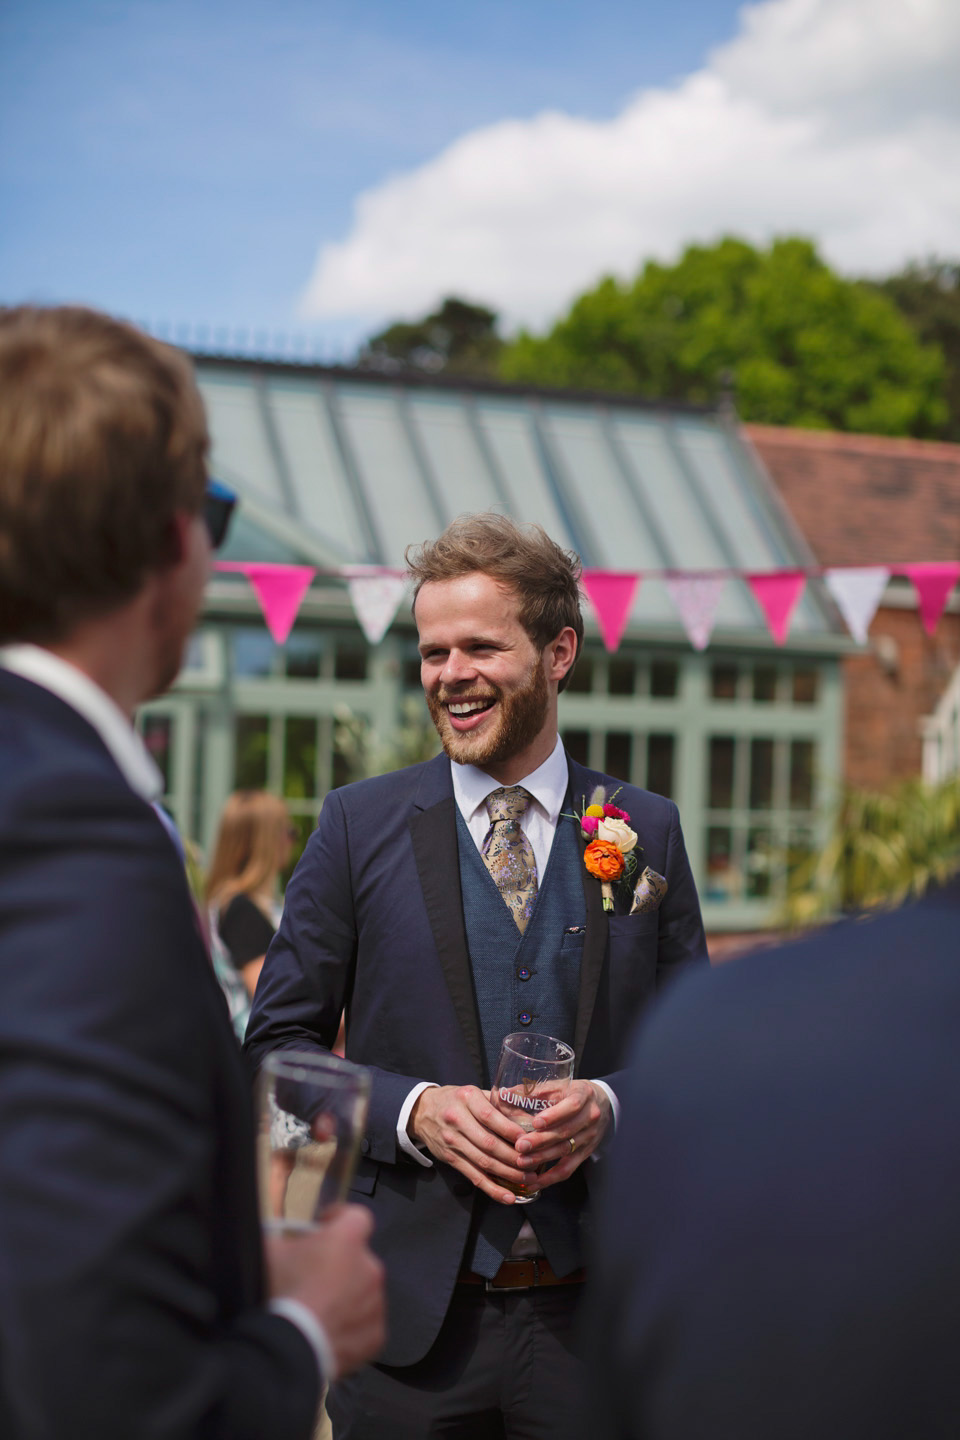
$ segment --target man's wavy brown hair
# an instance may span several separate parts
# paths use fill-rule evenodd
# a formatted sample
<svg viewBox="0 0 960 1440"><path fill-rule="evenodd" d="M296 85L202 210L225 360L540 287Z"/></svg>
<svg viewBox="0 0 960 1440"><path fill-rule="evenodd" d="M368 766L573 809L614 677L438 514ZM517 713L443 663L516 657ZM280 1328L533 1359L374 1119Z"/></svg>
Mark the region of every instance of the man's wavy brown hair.
<svg viewBox="0 0 960 1440"><path fill-rule="evenodd" d="M137 594L148 572L175 559L174 513L199 514L205 493L208 438L205 414L189 360L183 354L110 317L82 307L0 309L0 641L27 640L48 643L64 636L79 621L117 609Z"/></svg>
<svg viewBox="0 0 960 1440"><path fill-rule="evenodd" d="M519 600L519 620L540 653L565 627L573 627L577 637L577 657L582 646L584 627L580 601L581 560L573 551L564 551L537 523L520 524L494 511L462 516L452 522L437 540L406 548L406 563L415 587L414 603L421 587L428 582L453 579L472 573L483 573L514 592ZM573 665L558 685L561 691L566 687Z"/></svg>

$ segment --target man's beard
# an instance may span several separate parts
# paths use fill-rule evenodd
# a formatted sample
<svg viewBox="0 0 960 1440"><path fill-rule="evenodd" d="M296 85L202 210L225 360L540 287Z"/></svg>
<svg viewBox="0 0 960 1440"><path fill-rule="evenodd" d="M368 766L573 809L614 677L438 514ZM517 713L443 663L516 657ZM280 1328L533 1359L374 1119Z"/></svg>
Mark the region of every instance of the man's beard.
<svg viewBox="0 0 960 1440"><path fill-rule="evenodd" d="M442 687L434 693L426 695L429 712L440 737L443 748L450 759L461 764L471 764L480 767L507 760L521 752L535 740L543 729L548 713L549 693L541 656L537 656L528 678L519 688L508 694L499 687L484 682L484 698L491 697L500 707L496 723L479 734L457 732L452 728L444 701L456 703L458 695Z"/></svg>

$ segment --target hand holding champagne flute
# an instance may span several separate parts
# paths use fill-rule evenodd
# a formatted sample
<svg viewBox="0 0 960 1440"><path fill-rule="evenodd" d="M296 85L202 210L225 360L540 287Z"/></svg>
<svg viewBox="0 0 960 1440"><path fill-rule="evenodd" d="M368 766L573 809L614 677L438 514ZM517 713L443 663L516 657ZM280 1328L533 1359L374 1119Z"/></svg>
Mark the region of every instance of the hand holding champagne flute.
<svg viewBox="0 0 960 1440"><path fill-rule="evenodd" d="M331 1352L324 1378L326 1384L375 1358L385 1340L384 1267L368 1248L373 1219L363 1206L343 1204L354 1173L369 1102L370 1078L366 1071L328 1054L279 1051L267 1056L261 1072L258 1148L258 1180L270 1294L306 1307L318 1322Z"/></svg>

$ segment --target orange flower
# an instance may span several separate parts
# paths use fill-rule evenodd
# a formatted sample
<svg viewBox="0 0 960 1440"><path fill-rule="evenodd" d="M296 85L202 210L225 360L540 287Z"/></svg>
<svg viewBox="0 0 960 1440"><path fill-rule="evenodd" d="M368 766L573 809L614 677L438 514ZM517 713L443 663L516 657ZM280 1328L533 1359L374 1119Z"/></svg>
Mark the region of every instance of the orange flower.
<svg viewBox="0 0 960 1440"><path fill-rule="evenodd" d="M584 854L584 862L589 872L602 881L608 882L618 879L623 872L625 865L624 856L615 844L595 839L586 848Z"/></svg>

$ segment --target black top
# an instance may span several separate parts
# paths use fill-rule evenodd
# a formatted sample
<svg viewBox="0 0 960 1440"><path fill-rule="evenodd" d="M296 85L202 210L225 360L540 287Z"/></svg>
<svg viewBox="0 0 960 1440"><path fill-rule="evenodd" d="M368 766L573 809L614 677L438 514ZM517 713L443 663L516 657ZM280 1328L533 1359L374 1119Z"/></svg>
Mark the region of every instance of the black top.
<svg viewBox="0 0 960 1440"><path fill-rule="evenodd" d="M220 936L230 954L231 959L238 970L264 955L275 933L274 927L256 904L247 895L240 893L233 898L221 913L218 927Z"/></svg>

